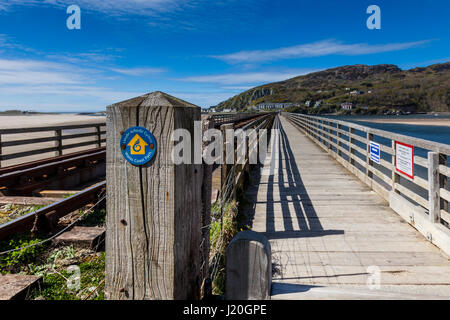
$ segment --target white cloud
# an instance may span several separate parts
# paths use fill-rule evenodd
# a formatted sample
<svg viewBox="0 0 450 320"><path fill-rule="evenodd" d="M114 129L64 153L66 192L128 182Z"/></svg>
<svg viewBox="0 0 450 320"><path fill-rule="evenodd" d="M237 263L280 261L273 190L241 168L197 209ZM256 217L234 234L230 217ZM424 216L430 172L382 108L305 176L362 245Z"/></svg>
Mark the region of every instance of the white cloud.
<svg viewBox="0 0 450 320"><path fill-rule="evenodd" d="M294 70L290 70L285 72L260 72L238 73L232 73L215 75L195 76L182 78L177 80L188 82L207 83L211 83L225 85L257 84L273 82L287 80L287 79L306 74L311 72L318 71L317 69L298 69Z"/></svg>
<svg viewBox="0 0 450 320"><path fill-rule="evenodd" d="M98 77L102 75L102 71L78 67L70 64L45 61L41 60L17 60L0 59L0 94L1 98L0 109L12 108L16 106L22 106L26 109L34 108L35 110L50 111L68 111L59 107L52 108L51 105L71 105L75 107L69 111L93 110L92 108L102 110L106 105L142 94L145 92L124 91L97 85Z"/></svg>
<svg viewBox="0 0 450 320"><path fill-rule="evenodd" d="M111 68L111 70L117 73L133 76L141 76L145 75L162 73L166 71L164 68L155 68L143 67L141 68Z"/></svg>
<svg viewBox="0 0 450 320"><path fill-rule="evenodd" d="M0 10L9 10L13 6L20 6L30 5L34 6L51 5L62 7L67 7L74 4L78 5L83 10L95 11L118 16L130 14L149 16L153 15L159 12L166 12L178 9L181 5L188 4L189 0L75 0L77 1L69 0L10 0L6 3L0 4Z"/></svg>
<svg viewBox="0 0 450 320"><path fill-rule="evenodd" d="M324 56L329 55L349 55L347 56L372 54L386 52L398 51L420 46L430 42L430 40L412 42L372 45L364 43L352 44L345 44L341 42L333 40L322 41L294 46L268 50L241 51L235 53L209 56L230 63L249 63L299 58Z"/></svg>
<svg viewBox="0 0 450 320"><path fill-rule="evenodd" d="M44 84L48 83L69 84L74 84L79 82L82 80L80 76L72 73L73 69L61 64L50 62L30 60L12 60L0 59L0 84Z"/></svg>

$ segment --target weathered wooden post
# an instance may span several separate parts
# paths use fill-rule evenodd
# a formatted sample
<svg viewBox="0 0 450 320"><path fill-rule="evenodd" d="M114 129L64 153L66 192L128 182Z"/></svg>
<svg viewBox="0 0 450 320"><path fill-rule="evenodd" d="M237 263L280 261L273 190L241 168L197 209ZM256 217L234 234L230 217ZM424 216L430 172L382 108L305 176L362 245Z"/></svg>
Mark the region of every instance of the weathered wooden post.
<svg viewBox="0 0 450 320"><path fill-rule="evenodd" d="M371 133L367 132L366 135L366 156L365 154L366 160L366 169L365 167L366 172L366 176L370 178L371 179L370 182L372 185L373 173L370 169L371 166L373 166L373 162L370 157L371 151L370 143L374 140L374 135Z"/></svg>
<svg viewBox="0 0 450 320"><path fill-rule="evenodd" d="M440 221L440 190L439 167L439 153L433 152L428 152L428 184L429 184L428 188L429 218L431 222L435 223Z"/></svg>
<svg viewBox="0 0 450 320"><path fill-rule="evenodd" d="M349 161L352 166L355 166L355 162L354 157L356 157L355 153L355 149L351 147L356 144L355 143L356 139L354 139L352 135L355 135L355 129L353 128L349 128Z"/></svg>
<svg viewBox="0 0 450 320"><path fill-rule="evenodd" d="M0 133L0 169L2 166L2 155L3 157L2 148L2 136Z"/></svg>
<svg viewBox="0 0 450 320"><path fill-rule="evenodd" d="M400 182L400 177L398 173L396 171L396 155L395 140L392 140L391 144L392 156L391 160L392 166L392 172L391 179L392 183L391 188L392 189L391 191L395 193L399 194L401 193L397 190L396 189L396 184L399 184Z"/></svg>
<svg viewBox="0 0 450 320"><path fill-rule="evenodd" d="M338 143L337 153L338 157L342 157L342 150L341 152L342 145L342 141L341 143L342 137L342 126L341 124L337 124L337 145Z"/></svg>
<svg viewBox="0 0 450 320"><path fill-rule="evenodd" d="M60 156L63 154L62 143L62 130L60 129L56 129L54 135L55 133L55 148L57 149L55 152L55 156Z"/></svg>
<svg viewBox="0 0 450 320"><path fill-rule="evenodd" d="M223 139L222 157L221 184L222 192L224 192L224 187L227 183L227 179L229 172L229 165L234 165L234 134L231 136L229 133L227 136L227 131L233 130L234 124L225 124L220 126L221 130Z"/></svg>
<svg viewBox="0 0 450 320"><path fill-rule="evenodd" d="M100 126L96 126L95 128L96 134L96 144L97 148L100 148L101 146L101 128Z"/></svg>
<svg viewBox="0 0 450 320"><path fill-rule="evenodd" d="M271 292L272 273L271 250L270 244L266 237L256 232L247 230L239 233L232 239L226 250L226 300L269 300Z"/></svg>
<svg viewBox="0 0 450 320"><path fill-rule="evenodd" d="M106 286L105 291L107 299L199 299L201 280L201 223L202 201L201 197L202 165L188 164L173 164L172 153L176 143L172 141L172 135L176 129L185 129L193 138L194 134L194 121L201 121L201 108L161 92L155 92L112 105L107 107L107 224L106 247ZM122 150L130 150L121 141L124 132L137 126L145 128L153 135L157 145L147 146L155 151L152 159L144 165L136 166L128 162L122 154ZM183 152L189 152L193 160L193 145ZM142 140L137 138L136 143Z"/></svg>
<svg viewBox="0 0 450 320"><path fill-rule="evenodd" d="M201 272L201 276L203 280L207 279L209 275L209 265L210 243L211 206L212 188L212 172L213 166L204 162L203 166L202 197L202 205L201 226L202 230L201 251L202 257ZM209 116L202 120L202 131L204 134L206 130L214 129L214 117ZM205 283L203 282L202 285L202 297L207 293L208 288L205 288ZM203 141L202 146L202 153L207 148L209 141Z"/></svg>

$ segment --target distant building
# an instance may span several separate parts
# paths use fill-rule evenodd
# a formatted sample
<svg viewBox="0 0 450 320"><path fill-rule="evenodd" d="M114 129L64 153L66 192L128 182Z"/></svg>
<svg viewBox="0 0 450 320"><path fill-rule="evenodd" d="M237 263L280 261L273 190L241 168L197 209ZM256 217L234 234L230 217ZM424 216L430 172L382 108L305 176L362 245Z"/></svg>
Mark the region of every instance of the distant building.
<svg viewBox="0 0 450 320"><path fill-rule="evenodd" d="M261 103L256 106L258 110L275 110L282 109L294 106L296 106L299 104L289 103Z"/></svg>
<svg viewBox="0 0 450 320"><path fill-rule="evenodd" d="M358 95L365 93L364 92L357 90L353 90L355 91L351 91L350 94L351 95L355 96Z"/></svg>
<svg viewBox="0 0 450 320"><path fill-rule="evenodd" d="M353 108L353 104L351 103L342 103L341 106L342 109L345 110L352 110Z"/></svg>
<svg viewBox="0 0 450 320"><path fill-rule="evenodd" d="M322 101L320 100L316 102L314 106L316 108L320 107L322 105Z"/></svg>
<svg viewBox="0 0 450 320"><path fill-rule="evenodd" d="M308 107L312 106L311 105L311 101L309 100L305 102L305 106Z"/></svg>
<svg viewBox="0 0 450 320"><path fill-rule="evenodd" d="M230 109L223 109L222 112L227 113L229 113L233 111Z"/></svg>

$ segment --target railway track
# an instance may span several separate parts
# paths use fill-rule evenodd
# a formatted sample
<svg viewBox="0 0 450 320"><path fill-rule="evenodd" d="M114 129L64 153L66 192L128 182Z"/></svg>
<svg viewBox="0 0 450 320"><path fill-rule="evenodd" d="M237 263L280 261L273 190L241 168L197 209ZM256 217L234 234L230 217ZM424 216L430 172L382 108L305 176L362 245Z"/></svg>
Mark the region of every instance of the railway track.
<svg viewBox="0 0 450 320"><path fill-rule="evenodd" d="M25 233L33 230L46 231L50 231L56 228L59 219L91 203L95 203L100 199L99 195L106 189L106 181L103 181L76 194L28 214L6 223L0 226L0 240L3 240L17 233Z"/></svg>
<svg viewBox="0 0 450 320"><path fill-rule="evenodd" d="M57 188L62 189L80 185L97 177L105 175L106 148L104 147L75 153L13 166L0 169L0 197L7 198L24 197L24 203L44 188ZM0 241L18 233L28 232L37 229L48 231L55 229L59 219L91 203L98 201L99 195L106 187L106 180L79 192L65 199L60 200L45 207L6 223L0 226ZM262 114L232 121L236 129L247 129L252 127L261 126L263 122L270 118L271 114Z"/></svg>

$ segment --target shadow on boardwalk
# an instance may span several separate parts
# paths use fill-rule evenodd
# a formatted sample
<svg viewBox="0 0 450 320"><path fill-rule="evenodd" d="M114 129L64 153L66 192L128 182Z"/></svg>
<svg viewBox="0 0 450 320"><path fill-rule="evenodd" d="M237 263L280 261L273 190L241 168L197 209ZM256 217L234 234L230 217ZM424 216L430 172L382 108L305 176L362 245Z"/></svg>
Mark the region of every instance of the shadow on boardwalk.
<svg viewBox="0 0 450 320"><path fill-rule="evenodd" d="M280 123L278 136L279 142L278 171L273 175L269 175L267 185L267 196L264 202L266 205L266 229L264 233L269 240L274 239L318 237L330 235L344 234L344 230L324 230L315 210L307 191L303 184L302 179L293 154L292 149L286 134ZM284 230L275 231L275 202L280 204L283 221ZM246 211L251 220L249 225L252 226L253 220L255 213L255 204L258 203L255 198L252 207ZM261 181L262 176L258 174L254 179L255 185L265 185ZM274 196L275 188L278 188L280 199L276 201ZM294 227L295 219L298 225L298 229ZM273 157L276 150L272 150L272 157ZM292 206L294 211L292 215ZM272 147L276 144L272 143Z"/></svg>

